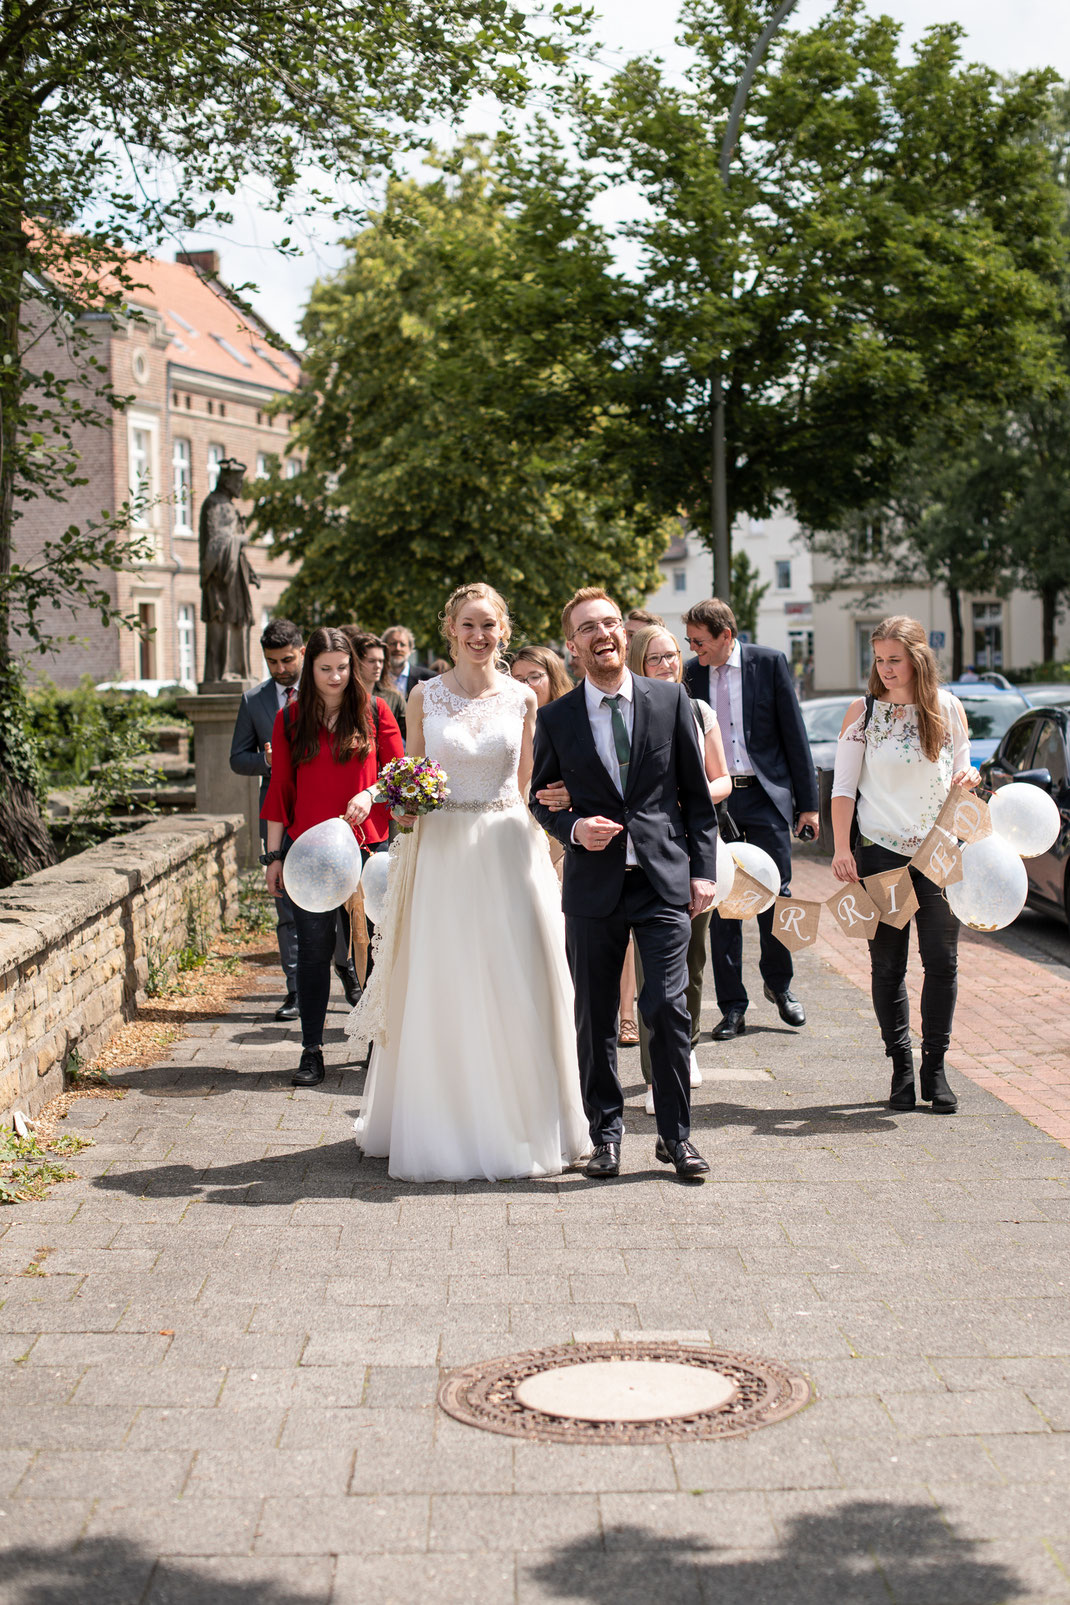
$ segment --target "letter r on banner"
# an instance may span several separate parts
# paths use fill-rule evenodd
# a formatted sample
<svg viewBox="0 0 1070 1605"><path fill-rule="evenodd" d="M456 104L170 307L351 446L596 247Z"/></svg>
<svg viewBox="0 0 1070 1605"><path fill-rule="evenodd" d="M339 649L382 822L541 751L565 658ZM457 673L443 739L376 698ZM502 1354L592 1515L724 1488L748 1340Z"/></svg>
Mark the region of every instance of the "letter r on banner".
<svg viewBox="0 0 1070 1605"><path fill-rule="evenodd" d="M774 907L772 934L787 948L793 951L812 945L817 937L819 924L821 903L781 896L777 898Z"/></svg>

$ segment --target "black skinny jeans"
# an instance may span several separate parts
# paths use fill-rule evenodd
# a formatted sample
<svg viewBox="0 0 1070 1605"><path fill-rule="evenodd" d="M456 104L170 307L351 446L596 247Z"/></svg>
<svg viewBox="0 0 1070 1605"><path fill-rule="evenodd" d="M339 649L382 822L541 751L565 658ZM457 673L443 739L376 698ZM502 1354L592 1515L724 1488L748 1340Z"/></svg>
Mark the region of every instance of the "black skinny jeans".
<svg viewBox="0 0 1070 1605"><path fill-rule="evenodd" d="M915 870L910 873L919 904L914 920L924 975L921 1003L923 1055L927 1060L941 1062L949 1046L957 992L957 952L960 923L953 914L941 889ZM870 946L872 1001L887 1055L910 1047L909 1006L906 982L910 921L901 930L880 922ZM855 854L858 873L863 877L907 865L909 859L880 846L859 844Z"/></svg>
<svg viewBox="0 0 1070 1605"><path fill-rule="evenodd" d="M296 973L303 1048L320 1048L329 999L336 942L340 924L344 929L346 942L349 938L349 920L345 908L321 913L312 913L294 904L294 911L297 940L297 960Z"/></svg>

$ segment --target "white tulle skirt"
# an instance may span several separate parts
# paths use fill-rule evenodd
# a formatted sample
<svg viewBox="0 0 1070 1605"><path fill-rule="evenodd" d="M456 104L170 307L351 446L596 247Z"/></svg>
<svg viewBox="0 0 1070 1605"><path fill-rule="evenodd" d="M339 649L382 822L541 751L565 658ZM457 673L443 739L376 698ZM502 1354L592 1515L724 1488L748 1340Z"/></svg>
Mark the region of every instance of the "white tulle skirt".
<svg viewBox="0 0 1070 1605"><path fill-rule="evenodd" d="M421 820L412 836L397 843L374 975L346 1030L359 1041L375 1039L357 1132L357 1144L370 1156L388 1157L391 1177L416 1181L520 1178L558 1173L590 1149L579 1089L571 981L566 960L559 885L543 835L522 804L496 811L441 810Z"/></svg>

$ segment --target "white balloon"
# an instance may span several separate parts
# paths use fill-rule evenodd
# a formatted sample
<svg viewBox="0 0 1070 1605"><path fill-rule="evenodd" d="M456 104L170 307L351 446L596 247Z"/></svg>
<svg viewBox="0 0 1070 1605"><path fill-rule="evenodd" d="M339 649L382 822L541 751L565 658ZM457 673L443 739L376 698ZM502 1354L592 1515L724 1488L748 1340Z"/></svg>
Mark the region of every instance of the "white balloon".
<svg viewBox="0 0 1070 1605"><path fill-rule="evenodd" d="M363 889L366 917L373 925L380 923L385 905L387 886L393 860L389 853L373 853L366 862L361 877L361 884Z"/></svg>
<svg viewBox="0 0 1070 1605"><path fill-rule="evenodd" d="M345 904L355 891L360 878L361 864L360 850L351 828L343 819L335 817L310 828L295 841L283 862L283 883L288 896L299 907L308 912L328 912Z"/></svg>
<svg viewBox="0 0 1070 1605"><path fill-rule="evenodd" d="M758 909L758 913L771 906L776 896L780 895L782 882L780 872L775 862L767 852L754 844L746 842L735 842L730 844L730 851L737 865L747 874L768 888L773 895Z"/></svg>
<svg viewBox="0 0 1070 1605"><path fill-rule="evenodd" d="M1034 857L1047 851L1057 839L1061 826L1060 810L1052 798L1035 784L1026 783L1011 783L995 792L989 802L990 817L993 830L1023 857Z"/></svg>
<svg viewBox="0 0 1070 1605"><path fill-rule="evenodd" d="M962 849L962 880L945 887L947 900L955 916L970 928L982 931L1000 930L1013 922L1024 906L1028 888L1026 871L1020 855L1001 836L993 834Z"/></svg>
<svg viewBox="0 0 1070 1605"><path fill-rule="evenodd" d="M736 865L728 845L719 834L717 842L716 857L716 893L713 904L715 908L730 896L735 878Z"/></svg>

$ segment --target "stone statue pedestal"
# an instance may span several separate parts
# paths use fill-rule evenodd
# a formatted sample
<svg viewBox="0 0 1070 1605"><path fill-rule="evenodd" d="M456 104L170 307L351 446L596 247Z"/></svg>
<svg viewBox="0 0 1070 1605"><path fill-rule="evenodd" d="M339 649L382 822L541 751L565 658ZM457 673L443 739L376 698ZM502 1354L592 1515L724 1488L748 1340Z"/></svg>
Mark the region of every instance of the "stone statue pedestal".
<svg viewBox="0 0 1070 1605"><path fill-rule="evenodd" d="M242 694L258 683L252 679L200 683L197 695L179 698L177 704L180 712L191 720L194 730L197 812L211 814L244 814L246 823L236 839L239 868L257 867L261 849L259 831L259 777L239 775L231 771L229 759L234 727Z"/></svg>

